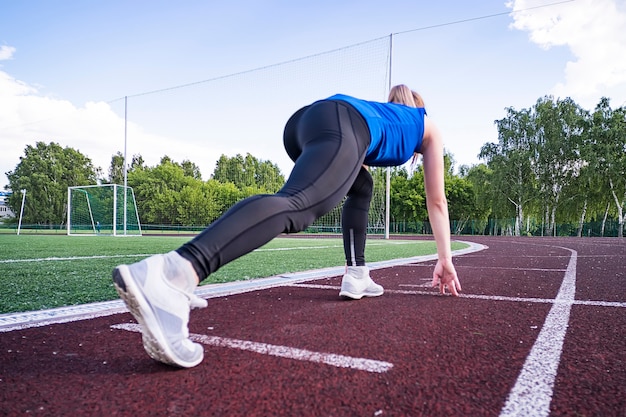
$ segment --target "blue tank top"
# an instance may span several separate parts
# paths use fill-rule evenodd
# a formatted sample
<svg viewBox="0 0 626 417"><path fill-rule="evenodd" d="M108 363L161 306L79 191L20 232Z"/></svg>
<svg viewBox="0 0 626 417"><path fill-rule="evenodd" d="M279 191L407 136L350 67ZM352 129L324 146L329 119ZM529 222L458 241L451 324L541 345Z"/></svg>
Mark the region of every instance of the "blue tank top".
<svg viewBox="0 0 626 417"><path fill-rule="evenodd" d="M337 94L327 99L344 101L350 104L363 116L370 130L371 141L366 153L364 164L371 166L396 166L404 164L413 156L414 152L420 152L424 131L424 117L426 113L425 108L416 108L394 103L385 103L362 100L347 95Z"/></svg>

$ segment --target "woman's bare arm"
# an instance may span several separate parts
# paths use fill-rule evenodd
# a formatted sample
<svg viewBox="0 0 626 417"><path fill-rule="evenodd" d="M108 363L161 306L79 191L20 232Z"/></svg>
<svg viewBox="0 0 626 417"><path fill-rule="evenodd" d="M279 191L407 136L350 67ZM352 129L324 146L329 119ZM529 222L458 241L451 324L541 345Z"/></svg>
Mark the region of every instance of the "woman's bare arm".
<svg viewBox="0 0 626 417"><path fill-rule="evenodd" d="M425 129L421 152L423 156L423 163L428 215L437 247L438 261L433 276L433 286L439 285L442 295L447 287L453 295L457 296L461 288L456 271L452 262L450 242L450 225L447 201L445 194L443 141L441 133L436 126L429 118L425 116Z"/></svg>

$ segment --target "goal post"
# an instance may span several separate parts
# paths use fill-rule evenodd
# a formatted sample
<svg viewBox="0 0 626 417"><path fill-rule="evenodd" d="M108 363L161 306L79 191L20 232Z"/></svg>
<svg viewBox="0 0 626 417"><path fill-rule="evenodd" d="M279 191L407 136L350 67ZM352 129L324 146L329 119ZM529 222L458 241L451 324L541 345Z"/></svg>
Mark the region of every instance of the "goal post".
<svg viewBox="0 0 626 417"><path fill-rule="evenodd" d="M91 236L100 235L125 236L142 236L141 227L134 193L131 187L114 184L107 184L103 185L96 185L68 187L68 198L67 235L87 235Z"/></svg>

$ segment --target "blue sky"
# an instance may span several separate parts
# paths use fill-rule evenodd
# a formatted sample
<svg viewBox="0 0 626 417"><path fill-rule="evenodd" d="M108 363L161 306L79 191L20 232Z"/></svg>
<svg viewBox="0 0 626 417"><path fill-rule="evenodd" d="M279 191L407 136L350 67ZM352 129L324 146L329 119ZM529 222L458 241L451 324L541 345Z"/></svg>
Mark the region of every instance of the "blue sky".
<svg viewBox="0 0 626 417"><path fill-rule="evenodd" d="M498 141L494 121L505 117L505 107L528 108L545 95L570 98L591 111L602 96L609 97L614 108L626 104L626 0L532 0L467 2L463 0L421 1L241 1L60 1L0 1L0 188L8 182L4 173L15 168L26 145L53 141L82 151L106 172L112 155L124 149L124 99L128 95L128 154L141 154L149 165L155 165L163 155L196 162L207 180L219 155L245 153L277 163L285 174L292 166L282 147L282 128L292 112L314 100L339 92L385 101L386 56L390 34L392 39L391 84L405 83L423 94L429 114L444 133L447 148L454 156L458 165L479 163L477 155L484 143ZM227 76L364 43L363 47L348 48L340 60L352 60L350 53L360 53L348 67L331 59L309 58L296 63L232 77ZM140 94L213 79L221 79L161 93Z"/></svg>

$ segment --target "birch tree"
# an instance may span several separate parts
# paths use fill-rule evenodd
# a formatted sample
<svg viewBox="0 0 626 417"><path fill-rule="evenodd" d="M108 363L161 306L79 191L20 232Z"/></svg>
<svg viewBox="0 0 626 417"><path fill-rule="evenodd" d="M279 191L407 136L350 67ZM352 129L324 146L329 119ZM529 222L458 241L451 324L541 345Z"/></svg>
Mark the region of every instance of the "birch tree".
<svg viewBox="0 0 626 417"><path fill-rule="evenodd" d="M492 184L494 188L496 199L506 202L513 209L512 213L515 219L513 232L516 236L520 236L523 226L526 205L532 200L535 193L534 189L536 184L532 169L533 152L531 146L534 136L530 110L524 109L518 112L512 108L507 108L507 116L503 119L495 121L498 131L498 143L486 143L481 149L479 157L487 162L487 166L492 170Z"/></svg>
<svg viewBox="0 0 626 417"><path fill-rule="evenodd" d="M537 102L534 115L535 133L535 139L533 143L534 155L533 168L537 178L538 190L542 203L547 235L556 235L556 229L555 225L557 214L564 190L579 176L582 165L580 150L584 128L585 111L569 98L555 101L550 97L545 97Z"/></svg>
<svg viewBox="0 0 626 417"><path fill-rule="evenodd" d="M615 110L611 109L608 98L602 98L593 113L590 140L596 150L595 157L591 162L599 174L604 180L604 186L614 203L618 222L618 236L623 237L625 217L626 195L626 109L622 107Z"/></svg>

